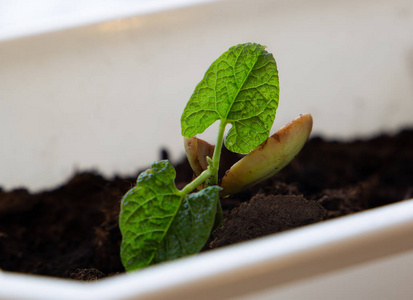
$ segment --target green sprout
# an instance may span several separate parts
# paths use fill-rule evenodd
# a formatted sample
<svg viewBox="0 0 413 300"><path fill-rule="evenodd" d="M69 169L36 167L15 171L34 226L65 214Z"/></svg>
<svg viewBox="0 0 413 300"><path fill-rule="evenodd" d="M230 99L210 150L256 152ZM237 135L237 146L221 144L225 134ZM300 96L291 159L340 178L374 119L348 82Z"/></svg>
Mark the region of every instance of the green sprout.
<svg viewBox="0 0 413 300"><path fill-rule="evenodd" d="M279 87L277 66L272 54L268 53L263 45L248 43L232 47L218 58L209 68L204 77L195 89L185 108L181 118L182 134L185 138L185 150L196 177L181 190L177 189L174 182L176 173L170 162L166 160L152 163L150 168L139 175L136 186L127 192L122 200L119 222L122 235L121 252L122 263L127 271L132 271L149 265L174 259L199 252L207 241L213 228L219 225L223 217L219 196L236 193L274 175L292 160L305 144L311 131L312 120L310 115L303 115L277 132L269 138L278 105ZM231 151L246 155L228 170L219 187L218 174L222 145ZM215 147L195 137L217 121L220 122ZM232 125L225 136L225 129L228 124Z"/></svg>

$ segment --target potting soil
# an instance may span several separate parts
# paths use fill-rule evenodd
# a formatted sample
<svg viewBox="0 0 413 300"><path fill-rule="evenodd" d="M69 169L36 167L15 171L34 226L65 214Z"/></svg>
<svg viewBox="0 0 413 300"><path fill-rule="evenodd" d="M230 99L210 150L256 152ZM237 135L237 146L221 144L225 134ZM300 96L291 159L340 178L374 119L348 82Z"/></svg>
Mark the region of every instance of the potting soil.
<svg viewBox="0 0 413 300"><path fill-rule="evenodd" d="M350 142L326 141L317 137L312 137L300 154L280 173L247 191L221 199L225 219L220 227L214 231L204 251L283 231L313 223L350 214L413 197L413 128L393 136L383 135L367 140L358 140ZM93 280L124 272L119 255L121 236L118 225L118 216L122 195L135 184L138 173L126 177L116 176L110 179L105 178L96 171L78 172L64 184L54 189L38 193L31 193L23 187L7 192L0 188L0 269L11 271L54 276L83 280ZM181 188L192 179L192 171L184 158L176 167L177 171L176 185ZM222 155L221 176L240 156L225 150ZM163 150L160 158L168 157L167 151Z"/></svg>

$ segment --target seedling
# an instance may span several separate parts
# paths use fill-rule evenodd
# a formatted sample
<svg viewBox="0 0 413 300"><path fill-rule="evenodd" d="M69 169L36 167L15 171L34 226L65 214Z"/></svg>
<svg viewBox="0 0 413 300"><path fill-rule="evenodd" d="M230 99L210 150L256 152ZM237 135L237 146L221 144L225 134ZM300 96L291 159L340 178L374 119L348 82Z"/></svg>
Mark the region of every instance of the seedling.
<svg viewBox="0 0 413 300"><path fill-rule="evenodd" d="M269 133L274 120L279 98L279 86L277 66L272 54L268 53L261 44L247 43L232 47L218 58L209 68L187 103L181 118L182 134L185 138L185 150L196 177L181 190L177 189L174 183L176 173L170 162L166 160L152 163L151 168L139 175L136 186L127 192L122 200L119 224L122 235L121 254L122 263L127 271L135 270L146 266L199 252L207 241L212 229L223 219L219 196L238 192L275 174L293 159L304 145L311 131L312 120L310 115L303 115L269 138ZM223 144L231 151L247 155L228 170L219 187L218 174L220 157ZM220 121L215 147L194 137L203 132L216 121ZM228 124L232 125L224 139L225 129Z"/></svg>

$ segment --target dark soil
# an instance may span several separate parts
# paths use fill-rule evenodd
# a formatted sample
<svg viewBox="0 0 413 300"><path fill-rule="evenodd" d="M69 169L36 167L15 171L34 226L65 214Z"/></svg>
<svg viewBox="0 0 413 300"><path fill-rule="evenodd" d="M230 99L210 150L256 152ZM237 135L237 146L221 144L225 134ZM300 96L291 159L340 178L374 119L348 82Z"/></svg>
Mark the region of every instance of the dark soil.
<svg viewBox="0 0 413 300"><path fill-rule="evenodd" d="M204 250L210 249L305 225L316 222L349 214L413 197L413 129L403 131L395 136L384 135L368 140L345 143L324 141L320 138L312 138L294 161L277 175L250 190L222 200L225 219L222 226L215 231ZM53 190L31 194L24 188L6 192L0 189L0 268L4 270L85 280L94 280L124 271L119 258L119 249L121 238L118 226L118 214L122 195L133 186L138 173L126 178L116 177L110 180L104 178L96 172L77 173L65 184ZM177 164L177 187L181 187L191 180L192 174L187 161ZM221 169L225 171L239 157L226 151L222 154L225 162ZM162 158L167 158L167 152L162 150Z"/></svg>

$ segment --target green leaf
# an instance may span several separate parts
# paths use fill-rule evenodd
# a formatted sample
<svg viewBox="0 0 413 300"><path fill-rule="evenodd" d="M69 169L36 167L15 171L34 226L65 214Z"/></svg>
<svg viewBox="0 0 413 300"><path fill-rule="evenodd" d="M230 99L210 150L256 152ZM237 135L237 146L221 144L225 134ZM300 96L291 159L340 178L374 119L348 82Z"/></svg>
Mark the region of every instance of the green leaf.
<svg viewBox="0 0 413 300"><path fill-rule="evenodd" d="M220 187L211 187L195 194L185 195L180 195L174 183L175 171L171 164L167 161L160 161L152 164L150 169L140 174L137 181L137 185L126 193L122 200L119 224L122 235L121 252L122 262L128 272L154 263L198 252L206 242L214 222L215 215Z"/></svg>
<svg viewBox="0 0 413 300"><path fill-rule="evenodd" d="M231 48L217 59L210 67L202 80L197 86L186 106L181 118L182 135L189 138L202 132L217 120L233 125L226 136L225 145L231 151L245 154L250 152L267 139L274 121L276 110L278 106L279 88L277 65L272 55L266 51L264 46L252 42L235 46Z"/></svg>
<svg viewBox="0 0 413 300"><path fill-rule="evenodd" d="M126 193L122 200L119 224L122 235L121 254L121 258L126 270L128 271L140 268L148 265L151 263L160 244L171 224L181 204L182 197L176 194L178 191L174 183L175 175L175 171L171 164L167 161L161 161L152 164L150 169L140 174L137 180L137 186L133 188Z"/></svg>
<svg viewBox="0 0 413 300"><path fill-rule="evenodd" d="M219 199L219 192L221 188L217 186L211 186L198 192L187 195L183 200L180 209L177 214L159 248L154 261L158 262L170 260L199 252L208 240L211 231L214 224L217 206Z"/></svg>

